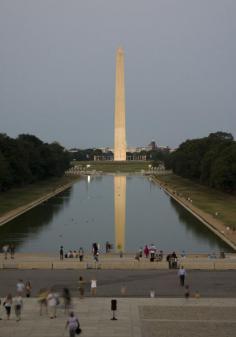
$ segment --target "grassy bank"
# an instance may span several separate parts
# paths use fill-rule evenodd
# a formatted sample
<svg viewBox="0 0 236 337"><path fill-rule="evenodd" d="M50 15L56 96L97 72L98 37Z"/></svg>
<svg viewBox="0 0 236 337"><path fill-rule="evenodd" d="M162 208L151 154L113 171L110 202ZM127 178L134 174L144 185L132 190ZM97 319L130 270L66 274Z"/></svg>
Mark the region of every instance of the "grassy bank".
<svg viewBox="0 0 236 337"><path fill-rule="evenodd" d="M59 178L54 178L43 181L23 187L19 188L15 188L8 191L0 193L0 216L17 208L25 205L44 196L45 195L52 192L56 189L65 184L69 183L76 179L69 177L64 177Z"/></svg>
<svg viewBox="0 0 236 337"><path fill-rule="evenodd" d="M149 168L150 162L148 161L128 161L124 162L104 161L80 161L78 162L74 162L74 165L76 165L80 166L85 169L89 170L93 170L105 172L110 173L117 173L121 172L126 173L131 173L140 172L143 170L148 170ZM88 169L87 165L91 165Z"/></svg>
<svg viewBox="0 0 236 337"><path fill-rule="evenodd" d="M157 175L157 179L163 183L168 185L171 189L176 191L179 195L185 198L190 198L194 206L212 215L216 219L221 220L225 224L231 227L236 229L236 196L234 196L211 189L198 184L191 181L187 179L182 178L173 174L174 175L158 176ZM216 212L218 213L216 216Z"/></svg>

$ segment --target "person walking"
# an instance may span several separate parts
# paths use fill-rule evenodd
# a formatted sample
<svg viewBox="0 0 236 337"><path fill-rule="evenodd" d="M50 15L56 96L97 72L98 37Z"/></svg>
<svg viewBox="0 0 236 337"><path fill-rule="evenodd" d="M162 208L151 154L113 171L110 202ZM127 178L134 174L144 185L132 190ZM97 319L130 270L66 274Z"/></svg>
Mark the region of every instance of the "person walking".
<svg viewBox="0 0 236 337"><path fill-rule="evenodd" d="M22 279L19 279L16 285L16 288L17 294L22 296L25 289L25 285Z"/></svg>
<svg viewBox="0 0 236 337"><path fill-rule="evenodd" d="M55 295L52 290L50 290L48 295L47 298L47 304L49 312L49 315L51 319L56 318L56 310L57 300Z"/></svg>
<svg viewBox="0 0 236 337"><path fill-rule="evenodd" d="M7 259L9 247L9 245L5 244L2 248L3 254L4 252L4 258Z"/></svg>
<svg viewBox="0 0 236 337"><path fill-rule="evenodd" d="M29 280L27 282L26 280L25 289L26 296L28 299L31 295L32 288L31 283Z"/></svg>
<svg viewBox="0 0 236 337"><path fill-rule="evenodd" d="M63 260L64 256L64 252L63 247L62 245L60 248L59 254L60 256L60 260Z"/></svg>
<svg viewBox="0 0 236 337"><path fill-rule="evenodd" d="M79 258L80 262L82 262L84 257L84 251L82 247L80 247L79 250Z"/></svg>
<svg viewBox="0 0 236 337"><path fill-rule="evenodd" d="M99 261L99 253L97 250L97 252L94 256L95 263L98 263Z"/></svg>
<svg viewBox="0 0 236 337"><path fill-rule="evenodd" d="M183 287L185 282L186 272L186 271L182 265L181 267L178 271L178 274L180 282L180 286L181 286Z"/></svg>
<svg viewBox="0 0 236 337"><path fill-rule="evenodd" d="M75 337L76 334L79 334L83 331L80 328L80 324L78 318L73 314L75 313L71 312L66 322L65 329L69 328L69 336L71 337Z"/></svg>
<svg viewBox="0 0 236 337"><path fill-rule="evenodd" d="M71 306L71 296L70 292L68 288L63 288L62 297L64 301L64 312L67 313L68 313L69 309Z"/></svg>
<svg viewBox="0 0 236 337"><path fill-rule="evenodd" d="M150 253L150 261L153 262L154 262L156 252L156 248L154 244L151 244L149 251Z"/></svg>
<svg viewBox="0 0 236 337"><path fill-rule="evenodd" d="M23 305L23 301L21 296L19 295L18 295L13 299L14 309L15 309L16 321L20 321L21 319L21 312Z"/></svg>
<svg viewBox="0 0 236 337"><path fill-rule="evenodd" d="M172 267L173 269L177 269L178 265L178 258L175 252L174 251L171 255L171 261Z"/></svg>
<svg viewBox="0 0 236 337"><path fill-rule="evenodd" d="M40 308L40 317L42 314L42 309L44 305L45 308L46 313L48 313L47 302L48 290L46 289L40 289L38 296L38 300Z"/></svg>
<svg viewBox="0 0 236 337"><path fill-rule="evenodd" d="M15 251L15 245L14 244L10 244L9 251L10 249L10 255L11 259L14 259Z"/></svg>
<svg viewBox="0 0 236 337"><path fill-rule="evenodd" d="M96 279L92 279L91 282L91 295L94 296L96 295L97 287L97 280Z"/></svg>
<svg viewBox="0 0 236 337"><path fill-rule="evenodd" d="M84 288L85 282L82 276L80 276L79 279L79 296L81 300L84 296Z"/></svg>
<svg viewBox="0 0 236 337"><path fill-rule="evenodd" d="M146 258L150 257L149 256L149 249L147 245L145 245L144 252Z"/></svg>
<svg viewBox="0 0 236 337"><path fill-rule="evenodd" d="M98 246L96 242L94 244L93 242L92 248L93 256L95 256L97 254L98 250Z"/></svg>
<svg viewBox="0 0 236 337"><path fill-rule="evenodd" d="M11 319L10 318L11 313L12 301L12 295L9 293L4 300L3 304L5 308L7 317L7 320Z"/></svg>
<svg viewBox="0 0 236 337"><path fill-rule="evenodd" d="M170 269L172 269L172 261L171 254L169 254L166 256L166 260L168 263L169 270Z"/></svg>

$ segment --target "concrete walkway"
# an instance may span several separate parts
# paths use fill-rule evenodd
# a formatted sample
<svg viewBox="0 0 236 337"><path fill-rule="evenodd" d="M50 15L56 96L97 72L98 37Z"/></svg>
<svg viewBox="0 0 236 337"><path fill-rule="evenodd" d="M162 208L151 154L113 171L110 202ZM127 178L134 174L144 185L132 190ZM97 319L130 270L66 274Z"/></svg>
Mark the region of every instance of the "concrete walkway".
<svg viewBox="0 0 236 337"><path fill-rule="evenodd" d="M90 296L90 292L91 280L95 278L97 281L97 296L102 297L110 297L114 296L124 298L124 297L141 298L149 297L150 290L154 290L158 297L167 297L176 298L184 296L185 289L179 285L179 280L176 270L78 270L74 269L70 270L34 270L17 270L4 270L0 270L0 297L6 296L9 292L15 295L17 282L20 278L25 282L29 279L32 285L32 296L36 296L41 288L51 288L60 293L65 286L70 289L72 296L78 296L78 280L81 275L85 282L85 297ZM201 270L187 270L186 284L190 286L190 293L193 294L197 291L200 293L202 298L227 298L236 297L236 270L215 271Z"/></svg>
<svg viewBox="0 0 236 337"><path fill-rule="evenodd" d="M0 257L0 269L130 269L168 269L168 265L165 256L161 262L150 262L149 259L143 258L138 261L134 259L134 254L125 254L121 259L118 254L101 254L98 264L95 262L91 255L86 255L83 262L79 262L79 258L70 258L60 261L58 255L42 253L43 254L27 254L17 253L14 259L4 259L3 254ZM198 269L215 270L236 269L236 254L227 254L225 258L210 258L205 254L196 254L194 255L190 255L184 258L179 258L179 264L184 265L186 269Z"/></svg>
<svg viewBox="0 0 236 337"><path fill-rule="evenodd" d="M107 337L190 337L234 337L236 329L236 299L191 299L187 300L183 299L159 299L155 298L143 299L118 299L117 305L118 309L116 316L118 320L114 321L110 320L112 316L110 308L111 298L88 298L81 300L73 299L73 310L79 318L83 331L81 336L94 337L102 336ZM8 322L2 312L4 319L0 321L0 337L55 337L70 336L65 329L66 316L62 307L57 309L57 318L51 320L44 312L42 316L39 316L39 307L36 299L24 299L24 307L21 321L19 323L15 321L14 312Z"/></svg>

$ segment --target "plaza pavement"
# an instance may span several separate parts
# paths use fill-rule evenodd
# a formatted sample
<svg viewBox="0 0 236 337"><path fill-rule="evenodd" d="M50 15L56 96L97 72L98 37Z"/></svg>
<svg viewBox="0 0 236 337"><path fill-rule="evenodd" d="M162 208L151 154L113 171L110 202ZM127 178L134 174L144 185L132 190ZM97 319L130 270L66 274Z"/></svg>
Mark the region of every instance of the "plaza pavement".
<svg viewBox="0 0 236 337"><path fill-rule="evenodd" d="M137 298L131 299L123 298L118 300L117 304L116 321L111 320L112 314L110 307L111 298L86 298L82 300L73 299L73 310L79 318L81 324L82 332L81 336L88 337L187 337L235 337L236 325L236 299L215 299L192 298L187 300L182 298L175 299L171 298L162 299L158 298ZM68 330L65 329L66 316L61 304L57 311L57 318L51 320L44 311L43 316L39 316L39 308L36 298L24 299L24 306L22 315L22 319L19 323L15 321L14 313L9 321L6 320L4 311L1 316L5 319L0 321L0 337L56 337L69 336Z"/></svg>
<svg viewBox="0 0 236 337"><path fill-rule="evenodd" d="M36 296L41 288L51 288L60 293L64 287L69 288L71 293L74 297L78 296L78 281L80 276L84 277L85 285L85 297L90 296L90 285L91 279L97 279L97 296L102 297L130 297L134 298L141 297L149 297L150 290L154 290L158 297L183 297L185 289L179 285L179 279L177 275L177 270L82 270L70 269L44 270L7 270L0 270L0 297L6 296L9 292L15 295L17 282L20 278L25 282L29 279L32 285L32 296ZM236 270L223 270L219 271L197 270L187 270L186 284L190 286L190 293L193 294L198 291L202 298L208 297L209 298L227 298L236 297ZM123 292L124 287L127 290Z"/></svg>

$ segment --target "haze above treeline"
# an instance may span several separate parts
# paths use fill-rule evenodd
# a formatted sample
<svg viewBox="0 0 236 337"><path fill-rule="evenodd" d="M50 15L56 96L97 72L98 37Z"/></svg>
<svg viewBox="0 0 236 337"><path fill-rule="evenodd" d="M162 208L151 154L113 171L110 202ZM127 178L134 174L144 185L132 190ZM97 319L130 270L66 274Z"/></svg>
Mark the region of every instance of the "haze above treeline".
<svg viewBox="0 0 236 337"><path fill-rule="evenodd" d="M127 123L127 146L144 146L154 139L157 144L174 148L187 139L200 138L217 130L236 134L236 46L235 42L236 30L236 2L232 0L168 0L151 0L147 2L140 0L121 0L117 2L108 0L86 1L69 0L13 1L1 0L0 5L1 74L0 81L0 131L14 138L19 134L33 134L47 142L57 141L67 148L75 147L80 148L113 146L114 85L115 81L115 50L121 44L125 51L126 115Z"/></svg>

